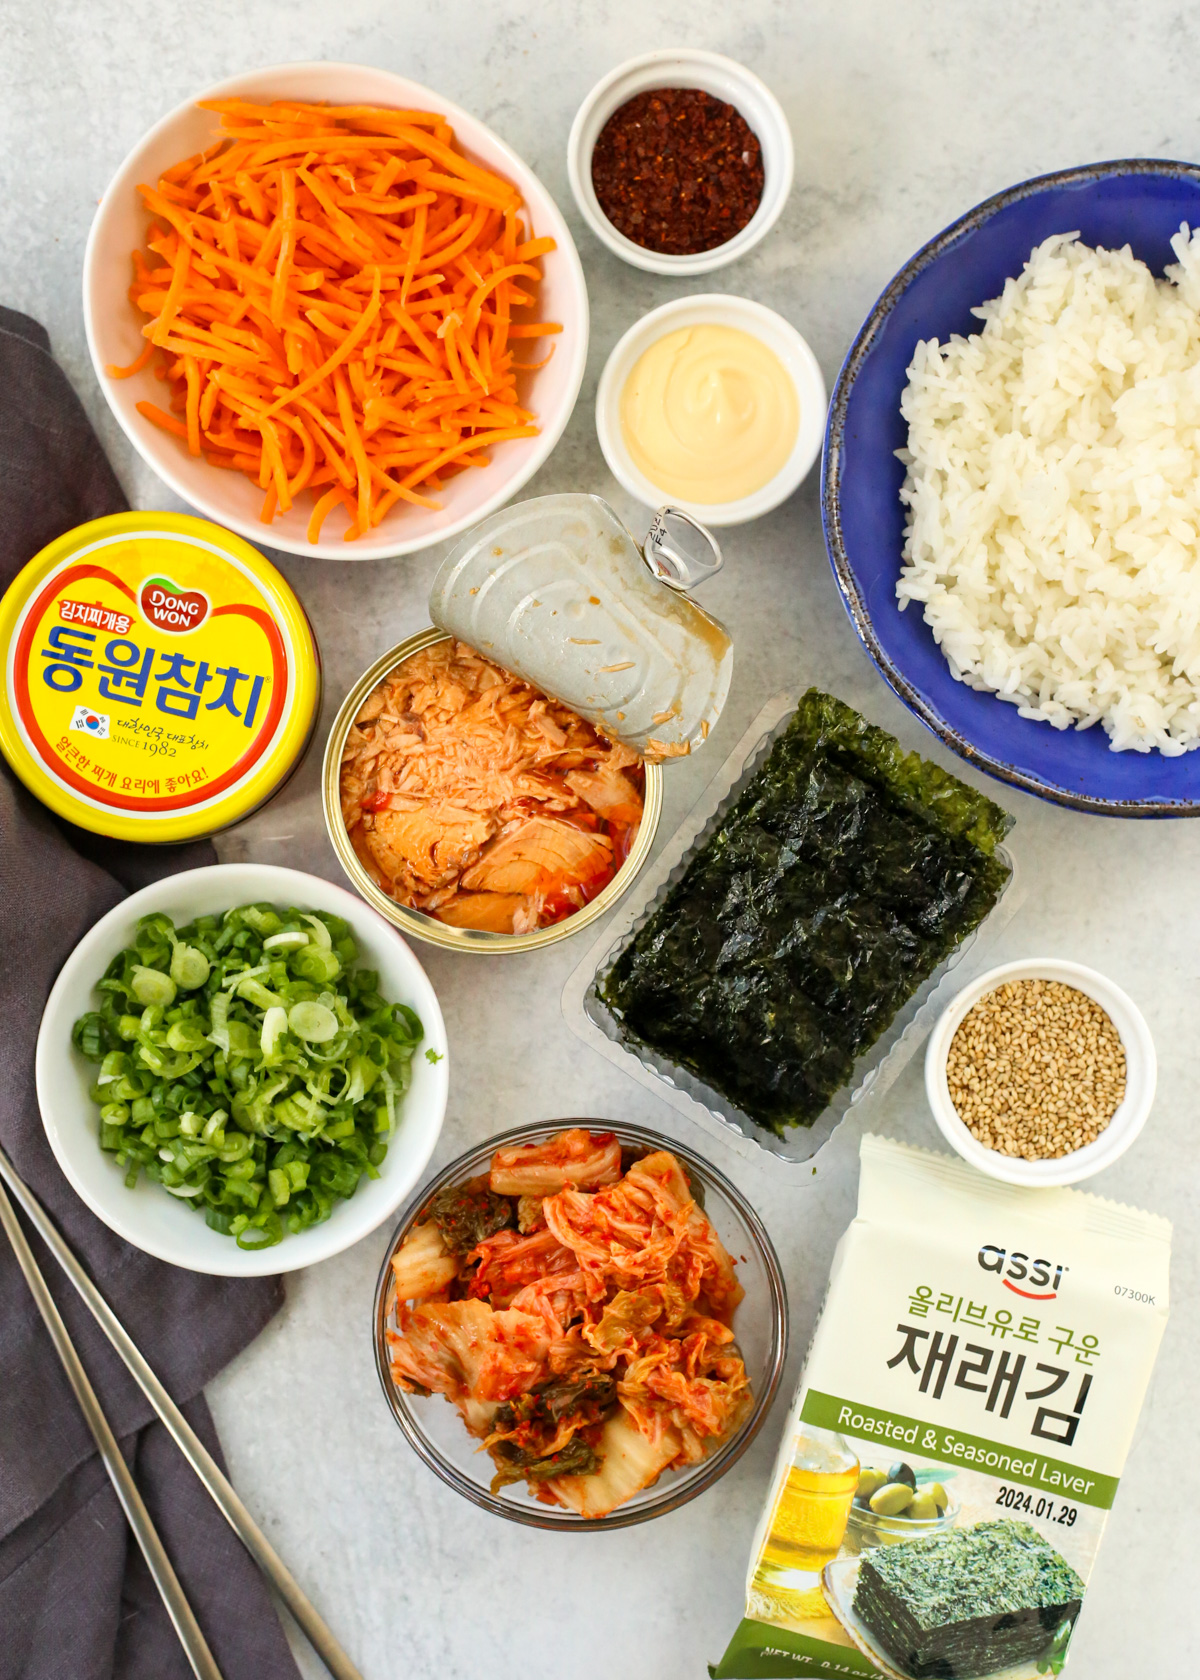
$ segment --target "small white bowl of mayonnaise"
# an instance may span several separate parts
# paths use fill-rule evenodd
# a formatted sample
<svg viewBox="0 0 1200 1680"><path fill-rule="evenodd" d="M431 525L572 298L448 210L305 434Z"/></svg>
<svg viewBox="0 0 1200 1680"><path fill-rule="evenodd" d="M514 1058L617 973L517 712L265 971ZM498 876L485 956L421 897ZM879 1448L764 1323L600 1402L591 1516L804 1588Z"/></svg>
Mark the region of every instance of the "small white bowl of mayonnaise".
<svg viewBox="0 0 1200 1680"><path fill-rule="evenodd" d="M646 314L620 339L608 358L597 393L595 426L609 470L628 493L652 508L668 501L709 526L729 526L755 519L777 507L799 486L819 456L827 408L825 381L813 352L799 332L777 313L747 298L725 294L704 294L673 301Z"/></svg>

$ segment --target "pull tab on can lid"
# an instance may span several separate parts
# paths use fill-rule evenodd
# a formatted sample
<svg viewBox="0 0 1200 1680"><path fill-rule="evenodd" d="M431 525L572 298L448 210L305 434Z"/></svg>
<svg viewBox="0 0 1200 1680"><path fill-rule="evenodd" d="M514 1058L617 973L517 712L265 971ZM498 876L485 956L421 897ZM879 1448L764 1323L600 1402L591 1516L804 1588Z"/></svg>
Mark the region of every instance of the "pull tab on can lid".
<svg viewBox="0 0 1200 1680"><path fill-rule="evenodd" d="M683 591L712 574L722 565L716 541L689 516L672 509L659 510L643 554L615 512L599 496L565 493L525 501L490 517L453 550L437 574L429 600L433 623L556 699L650 760L683 756L702 745L725 704L731 678L733 651L729 633Z"/></svg>

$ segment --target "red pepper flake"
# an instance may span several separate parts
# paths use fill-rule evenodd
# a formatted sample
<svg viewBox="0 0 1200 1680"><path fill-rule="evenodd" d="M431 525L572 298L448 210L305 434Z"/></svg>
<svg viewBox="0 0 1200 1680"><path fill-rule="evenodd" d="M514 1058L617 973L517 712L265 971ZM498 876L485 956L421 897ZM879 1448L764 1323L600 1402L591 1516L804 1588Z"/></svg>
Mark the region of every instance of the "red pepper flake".
<svg viewBox="0 0 1200 1680"><path fill-rule="evenodd" d="M698 88L667 88L641 92L614 112L599 135L592 154L592 182L602 211L619 232L648 250L671 255L697 254L727 243L750 222L763 196L764 172L759 140L735 107Z"/></svg>

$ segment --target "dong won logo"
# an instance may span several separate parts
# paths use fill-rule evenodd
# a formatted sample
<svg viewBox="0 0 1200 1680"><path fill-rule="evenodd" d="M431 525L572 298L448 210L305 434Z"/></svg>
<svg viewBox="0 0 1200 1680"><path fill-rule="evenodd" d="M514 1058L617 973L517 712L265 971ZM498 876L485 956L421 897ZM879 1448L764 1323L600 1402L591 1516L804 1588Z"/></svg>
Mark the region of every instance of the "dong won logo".
<svg viewBox="0 0 1200 1680"><path fill-rule="evenodd" d="M207 596L199 590L183 590L166 576L156 576L146 580L142 585L139 594L139 606L143 616L149 624L167 633L182 634L194 631L206 620L210 610L210 603Z"/></svg>
<svg viewBox="0 0 1200 1680"><path fill-rule="evenodd" d="M1013 1293L1026 1299L1042 1301L1055 1299L1063 1277L1069 1269L1067 1265L1040 1258L1031 1259L1028 1255L1019 1251L1009 1251L997 1245L985 1244L978 1253L978 1263L983 1270L1000 1274L1003 1285Z"/></svg>

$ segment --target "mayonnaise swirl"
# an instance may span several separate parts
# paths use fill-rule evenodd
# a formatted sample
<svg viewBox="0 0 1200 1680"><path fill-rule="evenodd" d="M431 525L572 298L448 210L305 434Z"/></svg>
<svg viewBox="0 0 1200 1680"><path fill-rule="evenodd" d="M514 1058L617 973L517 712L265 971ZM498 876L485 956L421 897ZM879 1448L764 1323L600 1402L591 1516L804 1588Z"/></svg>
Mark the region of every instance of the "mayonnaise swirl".
<svg viewBox="0 0 1200 1680"><path fill-rule="evenodd" d="M739 501L766 486L785 464L795 444L799 427L799 405L794 382L778 356L756 336L729 326L707 323L666 333L641 355L621 392L620 413L624 441L636 466L663 494L685 502L712 505Z"/></svg>

